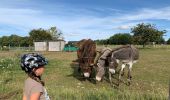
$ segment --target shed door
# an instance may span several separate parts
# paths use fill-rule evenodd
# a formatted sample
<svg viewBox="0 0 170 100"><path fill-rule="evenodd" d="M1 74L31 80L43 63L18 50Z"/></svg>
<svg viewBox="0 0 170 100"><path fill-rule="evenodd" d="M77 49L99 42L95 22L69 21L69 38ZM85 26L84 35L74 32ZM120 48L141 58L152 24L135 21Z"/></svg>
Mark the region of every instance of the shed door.
<svg viewBox="0 0 170 100"><path fill-rule="evenodd" d="M60 51L60 42L49 42L49 51Z"/></svg>

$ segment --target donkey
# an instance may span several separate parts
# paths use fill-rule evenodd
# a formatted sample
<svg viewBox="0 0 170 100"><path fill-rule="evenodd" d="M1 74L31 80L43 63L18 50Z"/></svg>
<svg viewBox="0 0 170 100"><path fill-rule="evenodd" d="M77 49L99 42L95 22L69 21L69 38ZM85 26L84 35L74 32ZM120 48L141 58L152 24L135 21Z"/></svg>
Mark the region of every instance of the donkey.
<svg viewBox="0 0 170 100"><path fill-rule="evenodd" d="M132 67L134 63L136 63L139 58L139 52L137 48L136 48L132 45L128 45L124 46L117 48L112 51L109 63L109 79L112 85L111 74L115 74L116 71L115 71L118 65L121 65L121 68L119 72L119 83L121 79L121 76L125 75L124 74L124 69L126 66L127 64L128 68L128 82L130 86L130 82L132 78L131 73Z"/></svg>
<svg viewBox="0 0 170 100"><path fill-rule="evenodd" d="M96 46L95 42L90 39L87 40L83 39L79 45L79 48L77 52L78 59L79 65L79 70L77 71L81 72L79 71L83 72L84 77L88 78L88 76L89 78L92 72L94 61L94 60L96 56Z"/></svg>

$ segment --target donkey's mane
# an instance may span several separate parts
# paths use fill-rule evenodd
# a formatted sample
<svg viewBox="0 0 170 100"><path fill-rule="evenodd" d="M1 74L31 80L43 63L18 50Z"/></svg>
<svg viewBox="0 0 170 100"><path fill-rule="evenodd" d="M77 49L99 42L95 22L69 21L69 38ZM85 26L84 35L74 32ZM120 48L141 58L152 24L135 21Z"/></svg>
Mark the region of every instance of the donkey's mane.
<svg viewBox="0 0 170 100"><path fill-rule="evenodd" d="M82 50L82 53L81 58L86 57L91 57L91 54L95 52L95 49L93 49L93 46L95 46L95 44L91 39L89 39L85 41L84 40L80 49ZM95 48L96 48L97 47L95 47Z"/></svg>

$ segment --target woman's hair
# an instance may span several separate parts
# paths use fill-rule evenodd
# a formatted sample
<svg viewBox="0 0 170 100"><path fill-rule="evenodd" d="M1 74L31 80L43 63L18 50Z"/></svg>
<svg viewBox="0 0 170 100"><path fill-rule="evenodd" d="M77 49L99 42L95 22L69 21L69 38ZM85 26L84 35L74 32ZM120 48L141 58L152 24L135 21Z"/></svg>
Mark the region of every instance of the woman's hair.
<svg viewBox="0 0 170 100"><path fill-rule="evenodd" d="M29 73L28 72L28 76L31 78L44 86L45 86L45 85L44 81L41 80L41 76L36 76L36 75L33 71Z"/></svg>

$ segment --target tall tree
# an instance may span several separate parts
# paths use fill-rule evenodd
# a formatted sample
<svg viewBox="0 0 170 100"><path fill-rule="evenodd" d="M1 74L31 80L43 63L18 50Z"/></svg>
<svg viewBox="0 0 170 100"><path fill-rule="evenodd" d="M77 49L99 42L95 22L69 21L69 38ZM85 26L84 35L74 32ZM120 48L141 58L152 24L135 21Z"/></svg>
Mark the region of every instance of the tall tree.
<svg viewBox="0 0 170 100"><path fill-rule="evenodd" d="M47 31L41 28L39 29L34 29L29 32L30 38L32 41L43 41L52 40L52 38L51 34Z"/></svg>
<svg viewBox="0 0 170 100"><path fill-rule="evenodd" d="M170 44L170 37L167 41L167 44Z"/></svg>
<svg viewBox="0 0 170 100"><path fill-rule="evenodd" d="M13 34L10 36L9 37L9 45L12 46L20 46L21 37L17 35Z"/></svg>
<svg viewBox="0 0 170 100"><path fill-rule="evenodd" d="M58 29L55 27L51 27L48 31L51 35L52 36L52 40L59 40L57 39L61 38L62 34L62 32Z"/></svg>
<svg viewBox="0 0 170 100"><path fill-rule="evenodd" d="M33 44L29 37L25 36L27 37L22 37L20 42L20 46L23 47L28 47L33 45Z"/></svg>
<svg viewBox="0 0 170 100"><path fill-rule="evenodd" d="M10 42L9 41L9 37L7 36L3 36L1 39L0 44L1 42L1 46L9 46Z"/></svg>
<svg viewBox="0 0 170 100"><path fill-rule="evenodd" d="M133 37L134 41L136 44L140 44L144 46L142 47L145 47L146 43L151 42L157 42L164 36L162 35L166 33L166 30L160 31L154 26L156 25L142 23L140 24L139 24L131 29L131 33L134 33Z"/></svg>
<svg viewBox="0 0 170 100"><path fill-rule="evenodd" d="M117 44L118 45L123 44L123 45L127 44L131 44L132 42L132 36L128 33L118 33L114 35L109 38L109 44Z"/></svg>
<svg viewBox="0 0 170 100"><path fill-rule="evenodd" d="M104 39L102 40L97 40L95 41L96 43L101 45L105 45L109 44L109 40L108 39Z"/></svg>

